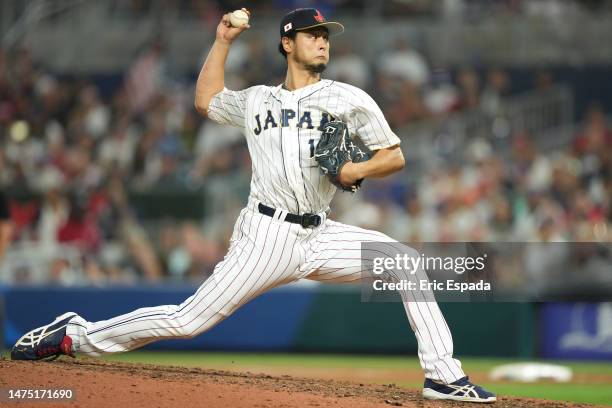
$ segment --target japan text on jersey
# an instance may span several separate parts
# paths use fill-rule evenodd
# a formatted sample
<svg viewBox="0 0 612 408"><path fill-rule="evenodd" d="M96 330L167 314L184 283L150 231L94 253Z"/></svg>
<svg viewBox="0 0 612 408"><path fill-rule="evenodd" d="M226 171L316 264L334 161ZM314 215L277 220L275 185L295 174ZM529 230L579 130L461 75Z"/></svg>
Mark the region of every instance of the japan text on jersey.
<svg viewBox="0 0 612 408"><path fill-rule="evenodd" d="M371 97L359 88L336 81L322 80L294 91L285 90L281 87L257 86L239 91L225 89L213 97L209 106L208 117L216 122L238 127L245 134L252 161L251 199L298 214L306 212L319 213L327 210L337 188L319 170L313 154L325 123L336 119L347 123L350 135L357 138L372 151L397 145L400 141L390 128L381 110Z"/></svg>

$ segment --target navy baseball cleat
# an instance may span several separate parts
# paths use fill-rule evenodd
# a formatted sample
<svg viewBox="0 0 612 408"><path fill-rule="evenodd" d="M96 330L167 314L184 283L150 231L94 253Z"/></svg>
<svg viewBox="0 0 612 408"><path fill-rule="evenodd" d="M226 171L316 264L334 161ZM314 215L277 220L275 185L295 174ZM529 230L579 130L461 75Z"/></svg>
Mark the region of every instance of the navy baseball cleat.
<svg viewBox="0 0 612 408"><path fill-rule="evenodd" d="M433 400L450 400L467 402L486 403L492 403L497 401L496 395L483 389L483 388L470 382L468 377L466 376L450 384L443 384L430 379L425 380L423 391L423 398Z"/></svg>
<svg viewBox="0 0 612 408"><path fill-rule="evenodd" d="M61 355L67 355L74 357L72 346L72 339L66 335L66 327L68 323L77 314L70 312L57 317L52 323L33 330L27 333L18 340L11 350L11 360L40 360L47 359L51 360L55 359Z"/></svg>

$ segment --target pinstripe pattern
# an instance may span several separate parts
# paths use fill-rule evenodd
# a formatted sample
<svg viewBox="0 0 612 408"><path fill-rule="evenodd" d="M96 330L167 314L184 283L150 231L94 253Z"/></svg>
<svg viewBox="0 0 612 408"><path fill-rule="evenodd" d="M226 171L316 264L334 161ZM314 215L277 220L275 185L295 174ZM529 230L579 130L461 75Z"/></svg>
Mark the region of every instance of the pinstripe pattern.
<svg viewBox="0 0 612 408"><path fill-rule="evenodd" d="M243 304L260 294L278 285L294 280L295 273L304 256L294 249L300 236L306 233L300 226L275 220L261 214L246 210L237 221L236 225L247 225L243 229L244 237L232 247L223 261L217 265L213 274L198 290L195 294L180 305L170 305L139 309L131 313L108 320L94 323L87 322L80 318L73 320L74 325L68 328L69 335L73 335L79 351L95 356L107 353L128 351L153 341L166 338L189 338L195 336L217 324Z"/></svg>
<svg viewBox="0 0 612 408"><path fill-rule="evenodd" d="M254 212L252 203L242 211L237 221L228 255L217 266L212 276L200 287L196 293L181 304L139 309L131 313L105 321L90 323L79 317L70 322L68 330L80 352L96 356L108 353L128 351L158 340L169 338L191 338L209 329L230 315L239 307L271 288L302 278L326 282L358 282L362 277L362 265L361 242L368 241L388 243L388 252L380 252L377 256L392 256L399 251L406 253L413 251L379 232L359 228L328 220L320 228L308 229ZM453 347L451 334L437 304L418 297L419 292L401 292L403 304L411 327L415 333L419 346L418 355L427 377L447 383L453 382L464 376L460 362L452 357ZM393 276L397 280L403 277Z"/></svg>
<svg viewBox="0 0 612 408"><path fill-rule="evenodd" d="M293 213L322 212L327 210L337 188L321 174L315 161L310 155L311 147L318 142L323 118L336 118L347 122L351 134L360 138L362 142L373 151L399 144L400 140L391 130L380 109L372 98L363 91L351 85L331 80L322 81L291 92L280 87L256 86L240 91L224 90L212 98L209 107L209 118L219 123L239 127L245 135L252 159L251 198L264 202L276 208L283 208ZM282 109L291 109L296 115L286 126L282 126ZM277 126L264 129L269 110ZM311 126L305 120L298 126L305 113L310 118ZM253 130L262 128L258 134Z"/></svg>
<svg viewBox="0 0 612 408"><path fill-rule="evenodd" d="M132 350L161 339L193 337L209 329L230 315L242 305L271 288L302 278L328 282L355 282L363 278L361 243L367 241L388 243L380 256L411 250L383 234L327 220L325 216L336 188L320 172L310 150L319 141L320 128L327 119L338 118L348 123L350 132L374 150L399 144L399 140L389 127L381 111L369 96L357 88L334 81L324 80L292 92L276 87L257 86L241 91L223 90L210 101L209 118L219 123L239 127L245 135L252 159L252 180L248 205L240 214L235 224L228 253L216 267L211 277L202 284L193 295L180 304L142 308L105 321L89 322L78 315L67 327L67 334L71 336L78 351L94 356ZM449 329L436 303L424 301L412 293L402 293L402 299L409 322L418 340L420 361L427 377L439 381L450 383L464 376L460 363L452 358L453 344ZM324 221L319 227L306 229L284 221L287 212L300 214L306 212L319 213ZM277 208L273 217L262 215L256 209L259 202Z"/></svg>
<svg viewBox="0 0 612 408"><path fill-rule="evenodd" d="M301 267L302 277L313 280L336 283L357 282L363 277L361 243L370 241L389 244L389 253L376 253L376 256L394 257L398 253L414 254L416 251L379 232L359 228L328 220L325 228L317 238L315 243L306 255L306 261ZM452 357L453 349L452 337L445 320L436 302L427 301L421 292L406 291L400 293L409 322L417 338L419 359L427 377L447 383L453 382L465 376L460 362ZM422 270L416 275L420 279L428 279ZM409 279L409 276L393 276L393 280ZM423 298L417 298L420 294Z"/></svg>

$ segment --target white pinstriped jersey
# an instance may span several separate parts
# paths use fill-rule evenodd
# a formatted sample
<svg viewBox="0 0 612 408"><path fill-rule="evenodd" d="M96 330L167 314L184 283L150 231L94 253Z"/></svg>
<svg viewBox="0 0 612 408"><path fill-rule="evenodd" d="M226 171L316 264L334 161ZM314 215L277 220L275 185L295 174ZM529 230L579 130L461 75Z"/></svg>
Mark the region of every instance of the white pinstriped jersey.
<svg viewBox="0 0 612 408"><path fill-rule="evenodd" d="M363 278L364 255L362 249L362 242L379 242L389 255L401 253L413 257L420 256L418 252L377 231L363 229L323 218L322 223L310 229L285 220L286 213L276 210L274 216L263 215L252 204L258 201L292 213L320 213L328 209L335 187L320 172L312 157L323 123L335 117L348 123L350 132L359 136L365 144L374 150L398 144L399 140L391 130L374 101L362 91L349 85L326 80L292 92L276 87L258 86L241 91L224 90L212 99L209 109L209 117L217 122L240 127L246 136L253 163L250 202L237 219L227 255L216 265L213 273L194 294L180 304L146 307L106 320L91 322L76 314L65 328L75 350L93 356L132 350L161 339L191 338L212 328L250 300L271 289L304 278L324 282L356 282ZM399 291L408 320L416 335L419 357L427 378L449 384L465 376L460 362L452 357L453 346L451 333L437 304L426 300L425 295L408 291ZM410 279L411 273L399 270L405 274L392 274L388 277L396 282ZM31 343L31 332L21 338Z"/></svg>
<svg viewBox="0 0 612 408"><path fill-rule="evenodd" d="M252 160L252 174L250 198L299 215L306 212L319 213L327 210L337 188L320 171L313 155L323 125L333 119L341 120L348 124L350 135L356 135L371 151L398 145L400 141L390 128L379 107L370 96L360 89L344 83L325 79L291 92L280 86L273 87L260 85L239 91L225 89L213 97L209 105L208 117L217 123L235 126L241 129L245 135Z"/></svg>

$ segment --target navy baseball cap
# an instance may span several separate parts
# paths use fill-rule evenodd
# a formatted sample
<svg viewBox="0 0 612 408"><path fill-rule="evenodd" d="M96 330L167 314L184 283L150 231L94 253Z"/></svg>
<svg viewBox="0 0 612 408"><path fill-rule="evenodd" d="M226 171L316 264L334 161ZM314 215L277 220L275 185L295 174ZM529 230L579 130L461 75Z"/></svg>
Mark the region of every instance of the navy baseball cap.
<svg viewBox="0 0 612 408"><path fill-rule="evenodd" d="M344 26L337 22L327 21L320 11L314 8L300 8L295 10L294 10L283 17L280 24L280 37L287 36L294 32L309 29L315 27L323 26L327 28L330 36L340 34L344 31Z"/></svg>

